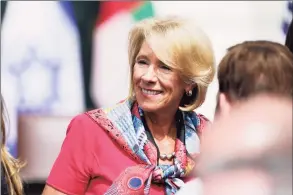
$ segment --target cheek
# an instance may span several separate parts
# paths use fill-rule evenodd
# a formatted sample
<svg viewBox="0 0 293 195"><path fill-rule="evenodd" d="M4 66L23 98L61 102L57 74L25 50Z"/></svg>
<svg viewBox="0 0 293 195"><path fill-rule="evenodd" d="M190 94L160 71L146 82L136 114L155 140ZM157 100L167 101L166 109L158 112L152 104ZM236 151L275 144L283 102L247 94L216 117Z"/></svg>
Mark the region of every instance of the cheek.
<svg viewBox="0 0 293 195"><path fill-rule="evenodd" d="M132 80L134 84L138 82L139 82L140 79L142 75L141 70L140 72L137 68L136 69L134 65L133 71Z"/></svg>
<svg viewBox="0 0 293 195"><path fill-rule="evenodd" d="M168 86L169 84L171 91L172 89L172 92L176 97L179 96L181 97L183 95L184 89L184 83L178 78L174 78L170 80L169 81Z"/></svg>

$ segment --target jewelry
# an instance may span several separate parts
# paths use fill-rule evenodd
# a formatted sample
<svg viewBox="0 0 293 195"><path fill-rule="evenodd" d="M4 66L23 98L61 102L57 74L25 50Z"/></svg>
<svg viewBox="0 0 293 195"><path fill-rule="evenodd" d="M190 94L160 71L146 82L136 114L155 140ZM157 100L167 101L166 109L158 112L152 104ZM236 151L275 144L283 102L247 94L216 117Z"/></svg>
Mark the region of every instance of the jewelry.
<svg viewBox="0 0 293 195"><path fill-rule="evenodd" d="M192 97L192 90L188 90L190 91L186 92L186 95L190 97L191 95Z"/></svg>
<svg viewBox="0 0 293 195"><path fill-rule="evenodd" d="M163 155L160 154L159 158L162 160L166 160L166 159L170 161L171 160L175 157L175 152L172 153L167 155L168 154L161 154Z"/></svg>

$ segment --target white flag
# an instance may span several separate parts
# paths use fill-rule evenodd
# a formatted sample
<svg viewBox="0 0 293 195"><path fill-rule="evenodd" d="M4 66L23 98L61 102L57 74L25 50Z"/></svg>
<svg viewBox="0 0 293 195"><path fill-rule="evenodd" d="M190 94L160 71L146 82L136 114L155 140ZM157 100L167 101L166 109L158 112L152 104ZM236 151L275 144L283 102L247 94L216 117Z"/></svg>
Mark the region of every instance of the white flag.
<svg viewBox="0 0 293 195"><path fill-rule="evenodd" d="M7 106L10 119L10 130L8 138L8 146L13 150L12 153L16 156L17 132L16 126L18 113L23 114L29 113L60 116L73 115L84 111L83 87L81 67L81 61L78 32L74 19L66 6L67 1L8 1L2 26L1 41L1 74L2 78L1 85L3 96Z"/></svg>

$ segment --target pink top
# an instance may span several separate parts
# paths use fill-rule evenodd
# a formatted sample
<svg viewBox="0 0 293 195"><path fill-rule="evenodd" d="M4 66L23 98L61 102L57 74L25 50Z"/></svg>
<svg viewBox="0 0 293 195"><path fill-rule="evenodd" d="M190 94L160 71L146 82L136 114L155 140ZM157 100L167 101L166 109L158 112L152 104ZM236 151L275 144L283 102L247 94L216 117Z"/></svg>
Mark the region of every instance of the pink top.
<svg viewBox="0 0 293 195"><path fill-rule="evenodd" d="M60 153L54 164L47 181L47 185L48 185L66 194L73 195L78 195L82 194L89 195L100 195L105 193L115 179L128 167L136 165L138 164L130 157L114 142L110 138L104 130L100 127L90 118L85 114L81 114L74 118L68 126L67 134L62 146ZM164 187L163 185L151 184L150 195L161 195L165 194ZM193 178L185 178L185 182Z"/></svg>

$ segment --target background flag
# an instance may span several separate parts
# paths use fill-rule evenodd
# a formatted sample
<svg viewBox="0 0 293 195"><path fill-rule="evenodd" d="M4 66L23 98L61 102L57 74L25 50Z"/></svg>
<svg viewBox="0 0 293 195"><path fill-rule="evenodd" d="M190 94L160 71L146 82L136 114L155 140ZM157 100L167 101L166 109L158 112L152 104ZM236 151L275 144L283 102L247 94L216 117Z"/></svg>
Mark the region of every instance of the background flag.
<svg viewBox="0 0 293 195"><path fill-rule="evenodd" d="M1 41L1 89L7 106L10 119L10 129L8 139L8 146L12 155L17 156L17 119L19 114L31 114L44 115L67 116L74 115L84 110L83 89L79 43L79 39L72 10L69 1L8 1L5 16L2 26Z"/></svg>
<svg viewBox="0 0 293 195"><path fill-rule="evenodd" d="M116 1L103 1L100 5L100 9L95 31L94 35L93 64L93 69L91 80L91 94L93 101L97 107L112 105L127 97L129 87L129 68L127 52L127 48L128 34L131 28L135 23L135 22L145 18L153 16L154 14L152 3L147 1L128 1L124 2Z"/></svg>
<svg viewBox="0 0 293 195"><path fill-rule="evenodd" d="M282 23L282 29L285 36L286 36L287 33L291 22L293 17L293 1L288 1L286 7L286 9L284 17Z"/></svg>

